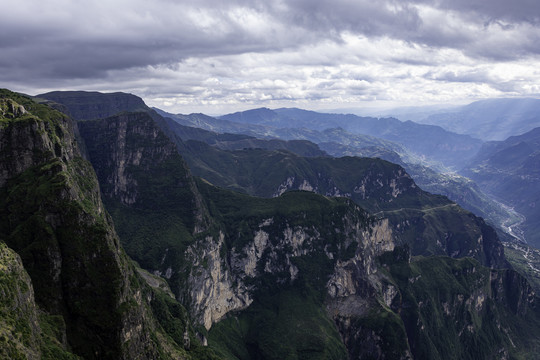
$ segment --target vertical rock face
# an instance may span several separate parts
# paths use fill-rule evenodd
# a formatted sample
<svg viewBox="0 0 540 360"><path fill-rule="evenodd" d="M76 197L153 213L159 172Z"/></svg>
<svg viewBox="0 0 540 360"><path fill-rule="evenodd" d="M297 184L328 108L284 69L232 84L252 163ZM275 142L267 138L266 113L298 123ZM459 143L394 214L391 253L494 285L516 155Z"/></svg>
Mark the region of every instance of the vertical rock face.
<svg viewBox="0 0 540 360"><path fill-rule="evenodd" d="M2 300L0 304L0 358L7 359L12 358L41 359L40 340L41 329L38 322L37 307L35 303L33 288L30 278L26 272L18 255L4 244L0 241L0 297Z"/></svg>
<svg viewBox="0 0 540 360"><path fill-rule="evenodd" d="M119 199L122 204L131 205L143 200L139 198L138 189L139 185L135 174L130 172L130 168L136 167L143 171L150 171L153 164L162 162L176 152L174 145L157 138L163 136L159 130L151 121L147 121L147 115L143 113L134 113L127 115L121 115L101 121L84 122L79 124L83 137L88 139L87 144L89 153L93 161L96 172L101 182L102 193L107 197L113 197ZM94 136L98 138L89 139Z"/></svg>
<svg viewBox="0 0 540 360"><path fill-rule="evenodd" d="M97 174L105 203L115 222L115 226L128 254L144 268L155 274L165 276L177 297L181 296L181 289L184 279L183 264L184 252L195 236L208 228L211 222L196 185L176 147L164 134L153 120L147 113L129 113L98 120L79 122L80 133L85 142L88 154Z"/></svg>
<svg viewBox="0 0 540 360"><path fill-rule="evenodd" d="M91 167L81 156L75 144L71 121L63 115L16 94L3 91L1 100L10 99L21 104L26 110L13 117L1 119L0 136L0 163L3 167L0 201L0 239L19 254L34 286L36 302L46 313L61 317L66 325L67 342L74 352L87 358L154 358L157 354L156 346L150 338L151 323L145 314L141 294L133 280L133 272L122 250L109 218L101 203L97 180Z"/></svg>
<svg viewBox="0 0 540 360"><path fill-rule="evenodd" d="M333 273L326 285L328 293L334 305L328 305L339 312L339 302L347 302L346 298L350 296L358 296L366 299L382 289L381 284L378 283L378 277L374 276L378 271L377 266L375 261L378 256L385 252L394 250L394 243L392 231L386 219L376 223L366 230L362 231L362 235L359 239L359 245L353 258L337 262Z"/></svg>
<svg viewBox="0 0 540 360"><path fill-rule="evenodd" d="M80 122L79 127L86 144L92 163L96 171L104 196L134 208L149 209L157 209L165 207L176 207L177 211L183 212L184 221L193 233L201 232L207 225L208 219L200 199L197 195L197 189L187 167L177 152L176 146L166 137L150 116L146 113L141 112L120 115L100 120Z"/></svg>
<svg viewBox="0 0 540 360"><path fill-rule="evenodd" d="M227 225L217 236L209 236L194 243L189 247L187 259L190 266L188 282L190 304L196 318L208 329L228 312L240 310L249 306L260 291L275 291L279 288L302 283L325 293L325 285L331 299L328 307L336 310L338 315L341 303L359 301L358 306L367 302L369 297L381 291L382 287L377 274L376 257L386 251L393 250L394 246L392 231L387 220L371 223L366 214L352 202L341 199L338 203L325 200L324 209L316 209L317 201L324 202L316 195L301 193L288 193L279 198L267 200L268 204L267 217L262 214L237 218L247 225L229 229ZM276 212L280 205L290 201L302 204L298 210L284 218ZM223 216L234 224L237 215L229 213ZM324 217L325 221L320 223L319 216Z"/></svg>
<svg viewBox="0 0 540 360"><path fill-rule="evenodd" d="M413 359L406 340L406 333L399 316L386 308L400 295L397 287L387 282L384 275L379 274L380 270L377 263L377 258L383 254L395 250L394 237L387 219L374 224L368 229L364 231L362 240L353 258L337 263L333 273L326 285L328 296L325 304L329 314L336 324L349 353L349 358L382 358ZM392 327L396 336L389 336L387 327ZM373 313L379 314L374 318Z"/></svg>
<svg viewBox="0 0 540 360"><path fill-rule="evenodd" d="M190 307L196 321L204 326L207 330L224 316L231 311L244 309L250 305L252 301L248 287L242 282L242 275L232 271L226 261L222 256L225 247L224 234L220 233L216 238L208 236L203 240L194 244L188 249L186 257L192 268L189 274L187 285L189 289Z"/></svg>

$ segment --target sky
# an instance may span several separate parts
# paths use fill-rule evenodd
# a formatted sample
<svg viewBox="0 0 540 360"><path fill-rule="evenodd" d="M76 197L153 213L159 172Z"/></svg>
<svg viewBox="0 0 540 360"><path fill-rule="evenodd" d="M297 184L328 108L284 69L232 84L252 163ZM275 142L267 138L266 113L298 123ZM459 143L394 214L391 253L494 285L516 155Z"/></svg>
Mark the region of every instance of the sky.
<svg viewBox="0 0 540 360"><path fill-rule="evenodd" d="M263 0L100 0L0 0L0 87L33 95L54 90L122 91L141 96L147 104L174 113L193 113L220 114L260 107L297 107L316 110L468 103L479 99L503 97L540 97L540 0Z"/></svg>

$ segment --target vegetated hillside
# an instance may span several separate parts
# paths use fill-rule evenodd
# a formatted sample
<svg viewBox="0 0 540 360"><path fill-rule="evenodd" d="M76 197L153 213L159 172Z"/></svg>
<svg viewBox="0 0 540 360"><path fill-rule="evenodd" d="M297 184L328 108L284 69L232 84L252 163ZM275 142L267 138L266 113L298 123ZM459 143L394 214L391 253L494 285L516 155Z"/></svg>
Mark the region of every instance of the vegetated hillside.
<svg viewBox="0 0 540 360"><path fill-rule="evenodd" d="M155 211L163 220L163 224L177 222L178 217L167 218L168 214L181 213L184 232L172 232L171 244L181 243L185 250L179 263L183 268L175 269L171 261L163 274L170 282L177 273L182 285L176 291L195 323L209 330L209 344L221 357L238 359L298 357L321 358L435 358L441 354L453 358L466 358L472 354L478 358L490 358L494 354L531 357L538 351L537 300L524 280L513 271L491 270L473 261L467 271L457 271L465 265L445 266L448 257L430 258L434 263L422 268L421 259L411 258L407 248L396 247L400 234L395 234L388 221L371 217L350 200L329 198L306 192L288 192L274 199L257 198L217 188L197 179L191 201L176 201L176 191L182 194L193 185L186 170L151 117L138 113L121 115L87 124L95 136L87 136L84 140L116 144L104 151L98 146L87 145L92 162L101 167L100 179L110 201L120 204L112 218L124 218L122 227L139 226L140 217L131 217L132 212L144 211L148 215ZM448 236L451 243L458 245L464 239L475 239L467 243L477 249L493 249L484 238L491 238L489 234L474 233L482 224L470 224ZM161 269L163 259L170 262L168 249L154 251L166 234L159 230L147 232L146 242L140 241L141 254L154 253L156 266ZM159 193L164 188L174 192L161 213L158 202L167 201ZM415 317L421 321L422 338L417 343L415 330L410 325ZM420 280L419 288L430 291L426 295L406 287ZM201 219L200 233L184 219ZM397 264L411 267L413 271L394 271L389 267ZM454 304L440 303L441 294L449 294L448 299L456 299ZM440 324L448 318L448 332L443 334ZM468 346L465 352L458 344L462 339ZM520 294L517 308L512 294ZM414 344L434 344L425 349ZM469 247L460 255L472 255ZM434 316L427 321L423 320L427 313ZM145 178L151 177L151 187L147 184ZM424 304L433 304L432 308L424 308Z"/></svg>
<svg viewBox="0 0 540 360"><path fill-rule="evenodd" d="M540 250L518 241L515 241L505 245L505 255L514 268L527 279L537 294L540 294Z"/></svg>
<svg viewBox="0 0 540 360"><path fill-rule="evenodd" d="M2 358L83 359L144 359L193 358L183 350L183 341L173 333L187 330L185 319L178 313L167 319L159 316L175 306L158 290L153 290L146 285L122 249L110 219L101 202L97 179L91 165L82 158L75 142L73 124L68 117L28 98L5 90L0 90L0 279L2 298L0 305L0 354ZM212 355L201 346L191 330L193 346L201 354Z"/></svg>
<svg viewBox="0 0 540 360"><path fill-rule="evenodd" d="M488 220L503 234L508 229L506 224L515 222L519 215L488 196L472 181L456 174L443 174L418 163L419 159L415 158L404 147L390 141L365 135L354 135L340 128L329 129L321 131L302 129L279 129L271 130L265 128L265 133L285 139L301 138L317 143L320 149L335 157L349 156L372 157L377 157L403 166L421 188L434 194L444 195L466 209ZM318 156L318 149L306 142L301 143L290 140L284 144L275 139L263 140L254 140L252 136L236 134L220 134L196 128L190 126L204 126L196 122L191 122L189 127L178 124L178 115L164 114L172 117L176 120L169 119L168 123L172 131L180 138L184 140L199 140L221 149L230 150L241 150L245 148L278 149L288 150L302 156ZM210 166L203 165L197 160L197 164L190 162L190 167L199 175L213 180L215 173ZM218 123L227 121L205 117L207 123ZM222 130L237 130L230 127L223 128L218 125L204 128L212 128ZM187 149L183 143L177 144L182 152ZM214 152L216 157L227 157L227 155ZM188 151L185 155L189 162L192 157ZM235 180L229 177L228 184L235 184ZM242 186L231 185L237 190ZM221 186L230 186L218 181ZM197 169L200 164L203 169Z"/></svg>
<svg viewBox="0 0 540 360"><path fill-rule="evenodd" d="M441 247L441 238L460 238L464 235L450 235L463 226L478 230L479 220L444 197L432 195L421 190L401 167L379 159L350 157L337 158L304 158L288 152L259 150L255 149L230 152L222 151L201 142L186 141L181 150L193 172L216 185L258 196L270 197L277 196L290 189L308 190L329 196L342 196L349 197L366 209L384 216L397 215L391 217L393 224L399 227L405 241L415 241L414 232L416 237L425 239L421 249L412 247L421 254L452 254L456 249L447 252L446 244ZM481 232L475 234L466 232L465 239L475 242ZM494 241L495 234L484 235L484 241ZM429 242L440 245L427 246ZM464 253L458 251L459 257ZM474 256L484 256L478 253Z"/></svg>
<svg viewBox="0 0 540 360"><path fill-rule="evenodd" d="M446 112L431 115L420 121L421 123L438 125L450 131L462 134L467 134L485 141L501 141L509 137L522 134L540 126L540 99L524 98L520 99L491 99L474 102L470 104L456 109L450 112Z"/></svg>
<svg viewBox="0 0 540 360"><path fill-rule="evenodd" d="M361 156L378 157L402 165L420 187L433 193L447 196L475 214L485 217L502 232L507 230L505 224L513 222L519 216L487 195L475 184L466 178L453 174L442 174L420 163L426 159L419 159L404 147L394 142L366 135L356 135L346 131L342 128L333 128L322 131L303 128L292 128L269 130L269 125L280 126L290 126L296 122L288 117L280 117L276 115L282 112L297 117L302 125L309 126L315 128L333 126L352 126L342 124L353 123L356 118L352 115L329 115L295 109L281 109L275 110L261 109L225 116L229 119L239 119L247 122L253 116L253 121L261 123L266 127L264 131L265 136L269 134L285 139L303 138L318 143L320 148L333 156ZM402 138L410 137L409 130L415 133L418 126L414 125L405 130L401 125L393 129L389 130L394 137L398 136ZM441 138L440 129L429 129L436 134L425 135L422 131L412 135L413 139L423 133L431 142ZM461 154L443 151L454 159L463 159ZM376 126L368 131L383 131L384 124ZM397 125L402 124L394 119L390 123ZM309 125L310 120L314 120L314 125ZM207 118L207 122L211 122L211 118Z"/></svg>
<svg viewBox="0 0 540 360"><path fill-rule="evenodd" d="M456 173L441 173L436 171L429 167L416 163L412 163L404 161L399 154L386 148L382 148L377 146L371 147L356 147L352 145L345 145L334 143L323 143L319 146L331 155L336 157L349 156L374 157L383 159L402 166L420 188L433 194L444 195L464 208L485 219L495 226L502 235L507 231L508 224L514 223L520 219L519 214L498 202L483 192L476 183L469 179Z"/></svg>
<svg viewBox="0 0 540 360"><path fill-rule="evenodd" d="M328 114L298 109L256 109L248 111L222 116L221 119L232 121L269 126L277 128L304 128L321 131L330 128L340 127L351 133L374 136L395 142L404 146L409 150L432 161L440 162L450 167L459 167L468 159L475 155L483 142L466 135L461 135L447 131L438 126L417 124L411 121L404 122L393 118L381 118L361 117L354 115Z"/></svg>
<svg viewBox="0 0 540 360"><path fill-rule="evenodd" d="M400 297L393 300L390 307L399 313L405 325L412 354L418 359L501 359L514 358L535 359L540 345L539 338L528 336L538 331L540 325L538 315L538 299L524 279L512 270L494 270L479 266L477 262L469 258L457 259L435 257L419 258L409 262L383 257L382 261L386 266L399 290ZM505 324L500 323L498 319L504 319Z"/></svg>
<svg viewBox="0 0 540 360"><path fill-rule="evenodd" d="M181 151L195 173L216 185L262 197L275 197L291 189L312 191L328 196L343 196L351 198L366 209L373 212L404 207L418 208L445 205L450 203L447 199L426 193L419 189L401 167L380 159L352 157L333 158L329 157L303 157L284 150L271 151L260 149L251 149L232 151L222 151L202 142L186 141Z"/></svg>
<svg viewBox="0 0 540 360"><path fill-rule="evenodd" d="M474 180L487 191L496 196L525 216L524 222L520 225L524 231L525 237L530 244L536 247L540 246L540 191L540 127L519 136L514 136L500 142L490 142L485 145L474 160L462 172Z"/></svg>

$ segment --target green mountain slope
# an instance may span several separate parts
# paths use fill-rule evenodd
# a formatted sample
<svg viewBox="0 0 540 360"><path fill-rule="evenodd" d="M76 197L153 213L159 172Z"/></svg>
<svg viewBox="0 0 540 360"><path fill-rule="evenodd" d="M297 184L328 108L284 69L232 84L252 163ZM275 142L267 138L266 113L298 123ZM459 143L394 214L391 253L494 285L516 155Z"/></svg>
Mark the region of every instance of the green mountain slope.
<svg viewBox="0 0 540 360"><path fill-rule="evenodd" d="M538 299L524 279L511 270L491 270L481 266L475 261L468 258L457 260L446 258L431 257L415 259L409 263L403 262L392 262L388 264L390 273L400 292L400 297L396 297L392 303L392 308L399 313L405 325L412 354L419 359L502 359L506 358L527 359L534 359L540 347L539 337L529 335L539 331L540 311L538 307Z"/></svg>
<svg viewBox="0 0 540 360"><path fill-rule="evenodd" d="M181 151L193 172L216 185L258 196L268 197L277 196L290 189L307 190L330 196L342 196L349 197L364 208L380 216L389 217L398 230L402 241L410 243L421 241L418 246L411 245L415 254L446 254L452 256L461 256L471 250L470 255L484 262L493 256L493 266L505 266L502 257L502 249L494 233L485 233L479 228L484 228L483 221L461 209L445 197L432 195L421 190L400 166L378 159L349 157L337 158L304 158L291 153L282 151L248 150L225 152L200 142L188 141L182 145ZM478 237L483 235L489 251L471 249L478 247ZM460 226L477 230L465 231L456 231ZM465 245L468 241L471 247Z"/></svg>
<svg viewBox="0 0 540 360"><path fill-rule="evenodd" d="M0 178L0 242L5 250L0 266L3 281L14 274L21 278L2 284L3 306L9 306L11 300L23 314L6 317L5 307L1 308L2 321L6 321L8 334L2 341L20 338L27 351L15 344L13 354L37 354L36 358L52 359L81 357L87 359L142 359L193 358L183 349L182 340L173 340L173 333L184 329L163 328L156 313L161 293L147 286L121 247L110 218L101 201L97 179L90 163L83 159L76 145L73 124L65 115L37 103L26 97L2 89L0 96L2 111L0 134L2 174ZM6 245L20 256L24 270L13 270L18 266ZM200 347L192 330L194 349L201 348L203 354L212 355ZM32 319L28 328L23 325L24 313ZM42 334L37 340L33 334L40 329ZM176 321L185 321L180 314L175 314ZM32 283L23 275L27 272Z"/></svg>

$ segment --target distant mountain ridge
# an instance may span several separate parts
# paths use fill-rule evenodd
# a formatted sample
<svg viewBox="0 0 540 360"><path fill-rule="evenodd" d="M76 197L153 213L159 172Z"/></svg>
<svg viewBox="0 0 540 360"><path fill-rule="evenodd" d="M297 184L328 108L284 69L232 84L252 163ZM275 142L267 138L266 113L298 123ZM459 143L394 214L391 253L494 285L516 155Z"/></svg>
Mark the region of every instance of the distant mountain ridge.
<svg viewBox="0 0 540 360"><path fill-rule="evenodd" d="M401 144L410 150L433 161L438 161L448 166L460 166L465 161L475 155L483 142L466 135L461 135L447 131L438 126L417 124L411 121L404 122L393 118L385 118L361 117L350 114L329 114L292 108L285 108L273 110L262 108L221 116L220 119L255 125L271 126L277 128L303 128L321 131L335 127L339 127L355 134L361 134L373 136Z"/></svg>
<svg viewBox="0 0 540 360"><path fill-rule="evenodd" d="M275 128L265 125L255 125L217 119L202 114L180 115L170 114L157 109L155 110L167 118L169 126L182 140L197 140L226 150L241 150L247 147L239 145L254 142L254 140L243 139L241 134L250 133L249 138L257 135L260 148L269 150L276 149L285 149L302 156L316 156L317 152L304 143L302 148L281 144L279 148L271 136L283 139L305 139L317 143L320 149L335 157L349 156L376 157L402 165L421 187L433 193L445 195L476 214L490 219L495 224L500 224L513 215L488 197L470 181L456 175L442 175L420 164L415 164L418 160L404 147L394 142L367 135L353 134L341 128L329 128L322 131L303 128ZM225 154L219 155L216 151L202 145L196 145L196 153L192 156L188 147L195 144L178 144L188 162L193 161L190 166L194 172L201 176L216 179L208 170L213 167L199 163L205 156L221 158L223 160L229 156ZM259 119L276 119L276 115L269 109L256 110ZM220 135L203 129L238 132L237 135ZM230 178L226 181L216 183L222 186L237 184ZM217 138L226 138L231 141L221 141ZM191 126L203 128L197 130ZM259 140L262 137L270 140ZM234 185L236 189L242 188ZM303 109L298 112L304 113ZM258 146L247 146L252 148Z"/></svg>
<svg viewBox="0 0 540 360"><path fill-rule="evenodd" d="M438 125L450 131L462 134L467 134L485 141L501 141L511 136L522 134L540 126L540 99L529 98L513 99L492 99L477 101L465 106L446 112L430 115L423 119L416 121L424 124L431 124Z"/></svg>
<svg viewBox="0 0 540 360"><path fill-rule="evenodd" d="M329 128L323 131L304 128L274 128L267 125L257 125L212 118L203 114L180 115L170 114L157 109L155 110L170 120L169 124L179 137L185 140L189 139L203 141L214 146L231 150L241 150L245 147L239 147L240 142L230 141L225 148L224 143L216 143L216 133L206 133L202 130L194 131L191 126L221 132L232 132L251 135L259 138L304 139L317 143L320 149L335 157L350 156L377 157L402 165L421 187L433 193L445 195L476 214L489 219L495 224L501 224L515 215L487 196L472 182L463 177L455 175L447 175L441 174L425 166L416 163L421 160L415 156L403 146L394 142L368 135L358 134L353 134L342 128ZM236 116L246 116L253 113L259 121L266 123L280 121L272 109L256 109L245 113L236 113ZM284 147L278 147L305 156L312 156L313 151L300 153L298 148ZM267 139L267 144L259 146L264 149L278 149L270 146ZM312 115L312 113L296 109L300 115ZM199 170L198 164L189 164L195 172ZM188 160L192 158L188 151L185 155ZM179 145L180 149L185 149L185 145ZM202 154L210 155L202 149ZM179 123L191 127L182 127ZM209 169L207 165L201 168ZM289 109L277 109L280 111ZM228 135L229 139L234 136ZM287 120L285 124L291 123Z"/></svg>
<svg viewBox="0 0 540 360"><path fill-rule="evenodd" d="M526 216L523 225L526 237L533 246L540 247L540 127L518 136L513 136L503 141L491 142L486 143L475 158L471 162L469 166L462 170L463 174L474 180L488 191L516 208L516 210Z"/></svg>

